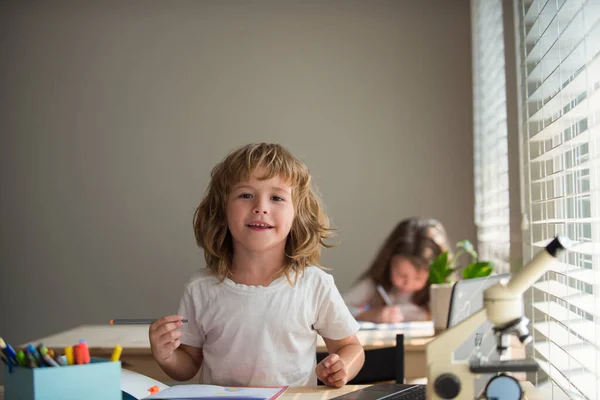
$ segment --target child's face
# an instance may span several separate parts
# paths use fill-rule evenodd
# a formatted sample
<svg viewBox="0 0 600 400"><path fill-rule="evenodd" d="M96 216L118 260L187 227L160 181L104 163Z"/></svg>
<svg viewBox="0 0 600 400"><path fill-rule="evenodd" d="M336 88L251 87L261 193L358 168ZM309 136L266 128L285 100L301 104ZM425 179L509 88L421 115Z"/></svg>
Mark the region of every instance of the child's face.
<svg viewBox="0 0 600 400"><path fill-rule="evenodd" d="M426 286L428 279L428 271L426 268L422 269L418 269L409 259L401 256L394 256L391 261L390 268L390 278L393 285L395 287L402 293L412 293L422 289Z"/></svg>
<svg viewBox="0 0 600 400"><path fill-rule="evenodd" d="M228 227L233 238L234 246L234 251L243 249L250 252L264 252L270 250L280 250L284 252L287 237L291 229L295 214L292 199L292 187L278 176L265 180L258 179L266 175L263 169L257 169L250 177L248 181L241 182L233 186L228 196L226 212Z"/></svg>

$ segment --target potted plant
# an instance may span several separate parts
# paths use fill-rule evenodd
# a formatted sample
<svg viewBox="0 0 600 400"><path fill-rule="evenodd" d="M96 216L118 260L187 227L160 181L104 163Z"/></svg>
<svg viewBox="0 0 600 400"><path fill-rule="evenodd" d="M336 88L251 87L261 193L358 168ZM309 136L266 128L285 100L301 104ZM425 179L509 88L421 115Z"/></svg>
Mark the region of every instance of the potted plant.
<svg viewBox="0 0 600 400"><path fill-rule="evenodd" d="M455 255L453 256L447 251L441 254L431 263L429 271L430 293L430 306L433 323L436 331L442 330L446 328L448 315L449 305L453 282L458 274L463 279L468 279L489 276L493 271L493 263L489 261L479 261L477 253L469 240L461 240L456 245L457 250ZM462 255L466 255L470 256L470 263L466 265L460 265L457 261Z"/></svg>

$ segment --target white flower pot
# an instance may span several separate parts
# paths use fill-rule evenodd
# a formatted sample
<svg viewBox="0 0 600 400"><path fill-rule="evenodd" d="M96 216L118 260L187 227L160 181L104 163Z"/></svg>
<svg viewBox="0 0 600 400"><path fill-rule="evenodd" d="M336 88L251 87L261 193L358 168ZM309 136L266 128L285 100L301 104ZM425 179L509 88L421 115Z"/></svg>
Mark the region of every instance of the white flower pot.
<svg viewBox="0 0 600 400"><path fill-rule="evenodd" d="M446 329L447 325L453 283L448 283L446 284L432 284L430 287L430 309L435 331L438 332Z"/></svg>

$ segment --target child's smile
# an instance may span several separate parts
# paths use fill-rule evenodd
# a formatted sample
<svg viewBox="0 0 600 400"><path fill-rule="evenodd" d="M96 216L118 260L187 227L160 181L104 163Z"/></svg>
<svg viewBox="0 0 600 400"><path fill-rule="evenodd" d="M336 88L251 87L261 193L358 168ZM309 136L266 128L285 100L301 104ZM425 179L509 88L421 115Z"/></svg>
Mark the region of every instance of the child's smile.
<svg viewBox="0 0 600 400"><path fill-rule="evenodd" d="M250 229L257 231L266 231L274 228L273 226L260 221L254 221L256 222L252 222L247 225Z"/></svg>

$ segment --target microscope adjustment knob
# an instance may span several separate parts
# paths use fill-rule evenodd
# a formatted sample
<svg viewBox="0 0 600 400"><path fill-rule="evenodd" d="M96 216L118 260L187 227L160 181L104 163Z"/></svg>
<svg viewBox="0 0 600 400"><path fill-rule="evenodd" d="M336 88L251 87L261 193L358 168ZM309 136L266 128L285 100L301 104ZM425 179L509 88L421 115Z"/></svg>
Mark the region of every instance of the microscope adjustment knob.
<svg viewBox="0 0 600 400"><path fill-rule="evenodd" d="M453 374L447 373L441 375L437 377L434 383L434 390L437 395L443 399L454 399L459 395L461 387L460 380Z"/></svg>

